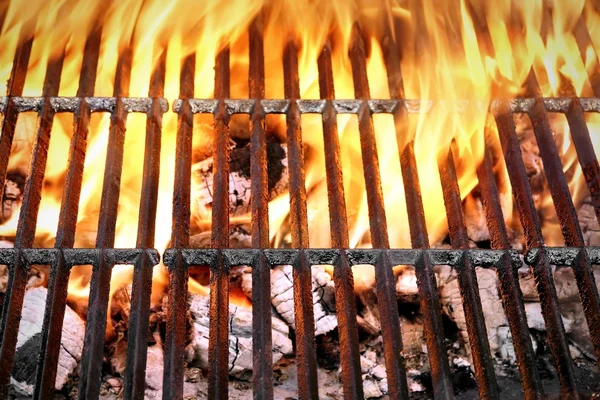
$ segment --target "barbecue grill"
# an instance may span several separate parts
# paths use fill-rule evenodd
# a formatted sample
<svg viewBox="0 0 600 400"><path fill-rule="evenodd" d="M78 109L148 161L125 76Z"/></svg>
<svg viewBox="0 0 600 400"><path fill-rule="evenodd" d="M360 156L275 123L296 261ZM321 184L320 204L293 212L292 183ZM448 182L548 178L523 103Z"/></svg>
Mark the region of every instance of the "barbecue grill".
<svg viewBox="0 0 600 400"><path fill-rule="evenodd" d="M49 63L41 97L22 97L33 39L23 39L17 48L7 96L0 99L3 118L0 142L0 183L5 179L18 114L37 111L40 120L24 194L14 249L0 249L0 264L9 265L9 281L3 302L0 330L0 397L8 395L28 270L37 263L51 268L34 398L53 397L70 269L75 265L93 264L79 391L80 398L97 398L99 394L112 266L119 264L134 265L132 297L124 391L125 398L138 398L144 395L152 271L161 258L169 271L168 309L164 373L164 398L182 398L188 270L190 266L210 266L209 398L228 397L228 338L229 268L240 265L252 266L253 364L254 398L273 398L271 334L270 268L279 265L293 265L299 398L318 398L318 387L310 272L313 265L333 265L339 331L344 398L363 398L356 320L356 310L351 265L374 265L390 398L409 398L392 267L399 265L415 266L435 399L453 398L447 352L441 336L442 321L433 265L449 265L457 270L480 397L500 398L485 329L475 267L494 268L498 273L504 309L509 321L525 398L541 398L544 392L530 338L516 271L522 265L517 252L511 249L488 151L477 171L493 250L470 249L463 217L452 146L439 163L452 250L430 249L413 144L398 148L408 210L412 249L390 249L372 115L391 114L399 128L411 113L427 112L433 107L455 107L464 112L482 105L470 100L453 105L404 98L398 45L389 34L380 38L389 77L390 99L371 99L367 75L365 41L358 25L354 29L349 51L356 99L335 99L330 47L324 46L318 61L321 100L300 99L297 46L289 42L283 54L285 99L266 99L262 27L257 21L250 26L249 99L230 99L229 48L222 50L216 58L214 99L194 99L194 54L182 62L179 99L169 104L164 97L166 56L162 55L153 73L147 98L128 97L132 57L130 50L119 55L113 97L93 97L102 29L95 29L86 41L77 97L57 97L64 56ZM565 113L597 216L600 220L600 171L583 113L600 112L599 98L541 98L532 78L529 98L493 101L489 110L495 120L527 244L526 262L532 267L541 301L548 338L563 393L578 393L550 265L568 266L573 269L597 358L600 359L600 299L590 265L600 264L600 248L586 247L546 113ZM53 249L32 248L52 126L55 113L74 113L74 129L55 245ZM333 249L312 249L309 245L301 122L302 114L322 114L332 245ZM73 249L89 125L91 113L110 113L111 119L96 249ZM236 114L249 114L251 137L252 249L229 249L229 119ZM350 249L336 115L355 114L358 120L373 249ZM215 128L211 249L189 249L193 115L214 114ZM147 115L145 157L136 249L114 249L117 208L124 153L125 122L131 112ZM265 119L270 114L286 115L290 192L292 249L270 249L269 233ZM530 115L567 247L553 248L545 246L515 131L512 113ZM171 248L161 255L154 249L162 118L169 109L178 114L177 155L174 186Z"/></svg>

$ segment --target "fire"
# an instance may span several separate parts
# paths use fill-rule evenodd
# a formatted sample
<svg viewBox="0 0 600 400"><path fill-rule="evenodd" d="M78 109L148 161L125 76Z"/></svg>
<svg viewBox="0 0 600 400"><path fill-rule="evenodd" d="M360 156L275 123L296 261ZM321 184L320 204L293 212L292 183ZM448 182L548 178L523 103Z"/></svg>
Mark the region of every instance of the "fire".
<svg viewBox="0 0 600 400"><path fill-rule="evenodd" d="M8 80L19 39L34 38L24 95L40 96L48 62L65 53L59 96L76 96L85 40L98 21L103 28L95 91L95 96L112 96L118 55L130 48L133 57L129 97L148 97L150 76L161 54L166 51L166 80L163 94L171 104L179 95L179 76L183 58L196 53L195 98L213 98L214 59L225 45L231 46L231 92L233 98L248 98L248 25L261 14L264 24L266 83L266 98L284 98L282 52L289 39L298 43L301 92L303 99L319 99L317 59L326 42L332 45L336 98L354 98L352 72L347 52L352 40L352 24L359 22L364 31L369 52L368 71L372 99L390 98L383 54L377 36L380 27L392 21L395 40L402 45L402 71L407 99L423 99L423 111L410 117L397 138L392 116L375 115L374 122L390 237L391 247L410 247L408 221L397 147L414 141L430 239L433 244L445 239L447 225L437 164L438 157L455 139L459 148L460 191L464 198L477 186L476 167L482 156L484 131L495 133L495 125L486 112L493 97L510 98L519 95L532 68L544 96L563 96L568 86L576 96L593 96L591 77L599 72L600 14L592 1L552 2L551 10L540 0L523 2L470 0L382 0L376 4L362 0L310 1L175 0L167 3L154 0L112 1L92 3L73 0L13 1L4 4L5 19L0 38L0 81ZM144 152L145 116L130 114L128 118L115 247L135 247ZM356 116L339 115L338 124L352 247L370 247L369 222ZM77 229L76 247L94 246L108 137L109 115L92 116ZM321 118L307 115L303 116L303 141L310 154L306 167L309 221L312 247L330 247ZM55 119L37 230L40 246L53 246L66 166L65 152L72 134L73 116L59 114ZM161 252L169 246L177 122L177 114L168 111L163 118L161 165L155 246ZM26 113L20 115L9 168L25 170L36 131L36 114ZM579 198L586 193L565 118L553 128L562 139L561 148L565 169L575 168L570 187ZM289 200L285 194L270 203L270 235L274 246L284 245L288 237ZM87 297L88 272L72 274L68 292L72 298ZM213 133L210 124L195 123L195 151L210 145ZM168 280L163 265L154 269L154 301L159 300ZM112 290L131 281L131 267L114 267ZM596 153L600 152L600 118L587 116ZM197 227L210 225L210 209L193 209L193 220ZM16 232L18 213L0 227L0 235L9 237ZM191 279L189 290L206 294L207 288ZM474 101L468 109L461 111L455 105L466 99ZM275 123L271 128L282 138L285 126ZM368 281L372 270L364 269L360 281ZM589 40L575 35L583 30ZM510 199L509 187L502 194Z"/></svg>

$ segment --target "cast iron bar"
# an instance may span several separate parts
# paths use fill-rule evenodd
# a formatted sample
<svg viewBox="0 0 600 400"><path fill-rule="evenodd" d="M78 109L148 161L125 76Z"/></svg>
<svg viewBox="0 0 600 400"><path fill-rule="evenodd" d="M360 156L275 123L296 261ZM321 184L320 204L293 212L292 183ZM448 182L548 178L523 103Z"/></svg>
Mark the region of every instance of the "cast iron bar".
<svg viewBox="0 0 600 400"><path fill-rule="evenodd" d="M490 352L488 336L486 330L475 267L471 263L469 258L464 257L456 268L458 276L459 287L462 299L470 346L472 351L476 377L478 384L480 399L499 399L499 393ZM466 229L463 218L462 205L453 155L451 148L445 157L441 157L439 167L452 247L456 249L469 249L469 243Z"/></svg>
<svg viewBox="0 0 600 400"><path fill-rule="evenodd" d="M343 179L337 121L337 113L331 102L335 96L330 44L328 42L320 53L318 61L320 93L320 97L327 100L322 116L324 146L331 239L332 247L340 249L349 248L349 233ZM340 349L341 369L344 399L360 399L364 398L356 321L356 303L352 270L345 252L340 252L340 256L334 266L335 297L337 306L338 330L340 337Z"/></svg>
<svg viewBox="0 0 600 400"><path fill-rule="evenodd" d="M216 57L215 73L215 98L220 101L215 115L213 165L214 174L213 179L212 227L211 248L222 250L229 247L229 131L229 116L223 100L229 97L230 87L229 54L229 48L225 47ZM227 399L228 394L229 334L229 267L223 255L220 251L210 269L210 305L208 371L208 397L212 399Z"/></svg>
<svg viewBox="0 0 600 400"><path fill-rule="evenodd" d="M249 98L255 101L250 120L250 129L252 133L251 156L251 174L252 242L252 247L264 249L269 247L268 197L268 177L266 168L261 167L266 160L265 119L264 111L260 102L265 96L264 39L262 17L258 16L249 27ZM270 294L271 288L270 266L264 253L260 252L252 264L252 322L253 362L253 399L273 400L273 382L271 302Z"/></svg>
<svg viewBox="0 0 600 400"><path fill-rule="evenodd" d="M193 114L188 100L194 96L195 53L184 58L180 76L180 97L184 100L179 112L176 151L178 156L176 160L173 204L171 245L177 252L174 260L168 264L169 274L167 324L166 331L164 372L163 377L163 400L183 399L184 361L184 349L186 341L186 318L187 306L189 266L182 255L181 250L189 246L191 181L193 121Z"/></svg>
<svg viewBox="0 0 600 400"><path fill-rule="evenodd" d="M285 48L283 57L285 98L290 99L290 106L286 115L288 156L290 187L290 209L292 244L293 248L304 249L309 248L309 242L304 165L300 111L295 100L300 99L300 94L298 70L298 50L293 42L288 42ZM293 266L293 291L296 328L296 352L298 371L298 387L299 397L303 399L318 399L318 384L315 341L314 340L314 313L312 301L312 281L311 266L302 251Z"/></svg>
<svg viewBox="0 0 600 400"><path fill-rule="evenodd" d="M114 95L117 99L115 112L111 116L108 139L107 151L96 241L96 248L107 249L114 248L115 232L123 159L123 150L126 126L127 110L122 101L122 97L128 97L132 60L132 50L128 49L119 56L115 78L114 89ZM104 252L100 252L97 262L93 266L88 307L95 312L88 313L82 355L79 389L79 399L95 398L99 397L102 371L102 361L104 357L104 348L111 275L113 265L105 261Z"/></svg>
<svg viewBox="0 0 600 400"><path fill-rule="evenodd" d="M523 296L519 284L518 276L508 252L511 247L505 224L498 191L494 177L494 172L489 153L486 148L483 161L477 168L477 174L488 227L490 234L491 248L501 250L507 250L497 265L496 270L500 284L500 288L504 310L506 311L516 356L525 398L531 400L545 398L542 383L539 376L536 364L536 357L533 350L523 302Z"/></svg>
<svg viewBox="0 0 600 400"><path fill-rule="evenodd" d="M439 333L443 330L437 286L433 269L433 265L428 255L424 254L422 258L415 266L415 271L421 304L420 308L423 312L425 337L431 370L434 398L439 399L453 399L453 392L447 354L443 338ZM405 131L408 127L408 115L405 107L397 107L393 114L396 131L396 139L400 161L405 193L412 247L424 249L429 248L429 241L414 149L414 141L405 145L407 135ZM404 90L397 44L393 41L389 26L385 23L384 33L380 41L382 48L387 71L389 92L392 99L401 100L404 96Z"/></svg>
<svg viewBox="0 0 600 400"><path fill-rule="evenodd" d="M137 239L136 247L140 249L150 249L154 247L155 227L156 220L159 182L162 121L162 108L160 102L164 92L166 61L166 51L161 50L156 67L152 73L149 92L149 97L153 99L151 109L147 114L144 161L139 213ZM152 287L152 272L154 264L147 253L143 252L134 267L128 335L123 398L128 399L140 398L144 396L146 384L145 379L146 373L150 310L150 298Z"/></svg>
<svg viewBox="0 0 600 400"><path fill-rule="evenodd" d="M4 113L4 118L2 124L2 133L0 136L0 182L5 182L9 158L10 154L19 112L13 98L15 97L22 96L24 86L33 42L33 37L27 37L28 28L23 28L19 40L19 44L16 50L10 77L8 84L8 103ZM4 183L0 187L0 199L2 199L4 194Z"/></svg>
<svg viewBox="0 0 600 400"><path fill-rule="evenodd" d="M387 255L383 254L375 267L375 273L378 305L382 321L382 332L387 376L390 390L389 394L392 399L408 399L408 391L405 368L402 354L402 343L395 287L395 281ZM374 248L385 249L389 248L389 242L379 166L373 123L367 102L363 102L358 114L362 159L369 214L371 237ZM366 56L365 45L361 30L356 23L353 28L349 56L351 62L355 94L356 99L369 100L370 94L366 66Z"/></svg>

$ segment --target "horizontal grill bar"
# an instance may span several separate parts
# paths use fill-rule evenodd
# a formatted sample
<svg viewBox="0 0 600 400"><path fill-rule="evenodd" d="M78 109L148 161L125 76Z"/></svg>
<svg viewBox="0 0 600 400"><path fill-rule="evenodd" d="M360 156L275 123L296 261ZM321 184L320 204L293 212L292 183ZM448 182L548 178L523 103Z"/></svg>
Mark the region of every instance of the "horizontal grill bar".
<svg viewBox="0 0 600 400"><path fill-rule="evenodd" d="M409 113L430 112L434 106L449 107L454 106L456 112L461 113L469 112L473 107L480 111L485 111L487 107L486 103L479 101L461 100L457 101L409 100L394 99L387 100L295 100L301 113L306 114L323 114L327 102L331 102L338 114L357 114L365 101L372 113L393 114L399 105L403 105ZM188 101L193 113L215 113L218 107L219 100L209 99L178 99L173 102L173 111L178 112L181 108L183 101ZM536 99L530 98L521 98L510 100L492 100L490 109L494 110L507 101L512 113L528 113L532 108ZM240 100L226 99L225 103L229 114L251 114L256 103L256 100ZM544 98L544 106L548 112L568 113L573 100L569 98ZM286 114L290 106L290 100L261 100L260 102L266 114ZM584 112L600 112L600 98L580 98L579 101Z"/></svg>
<svg viewBox="0 0 600 400"><path fill-rule="evenodd" d="M338 114L358 114L363 103L366 102L370 111L375 114L391 114L395 113L399 105L403 105L410 114L431 112L434 107L447 107L448 111L454 111L460 113L466 113L474 108L480 111L486 111L486 102L466 100L450 101L420 100L402 100L398 99L384 100L316 100L296 99L295 101L301 114L324 114L327 102L331 103ZM179 113L184 101L189 102L192 114L211 114L216 112L220 100L210 99L177 99L172 102L172 111ZM491 111L497 110L501 105L507 103L511 113L527 113L531 111L535 102L535 98L521 98L509 100L491 100ZM48 98L55 112L78 112L82 99L78 97L66 97L57 96ZM19 112L40 111L44 101L44 97L11 96L15 109ZM84 101L89 105L91 112L114 112L116 109L117 97L84 97ZM121 97L127 113L147 113L152 109L153 98ZM256 101L252 99L224 99L228 114L252 114ZM284 114L288 112L291 100L277 99L259 100L265 114ZM547 112L568 113L573 102L573 98L544 98L543 103ZM578 98L583 112L600 113L600 98ZM2 96L0 100L0 113L4 113L8 103L9 96ZM169 103L167 99L162 98L158 100L163 112L167 112L169 108ZM455 110L450 110L453 105Z"/></svg>
<svg viewBox="0 0 600 400"><path fill-rule="evenodd" d="M78 113L81 105L82 98L78 97L61 97L53 96L48 98L52 107L54 112L65 112ZM152 110L153 102L153 98L119 97L127 113L147 113ZM92 112L108 112L112 113L116 111L117 103L117 97L83 97L84 100L87 104ZM28 97L14 96L9 98L13 101L15 109L19 112L40 111L44 102L44 97ZM4 96L0 98L0 113L3 113L7 106L9 97ZM157 99L163 112L167 112L169 108L168 100L164 99Z"/></svg>
<svg viewBox="0 0 600 400"><path fill-rule="evenodd" d="M266 250L250 249L227 249L222 251L229 266L248 265L253 264L256 257L263 251L271 265L285 265L294 264L300 253L304 252L310 265L334 265L343 250L346 254L351 265L376 264L382 252L388 254L392 265L416 265L425 253L434 265L445 265L456 266L460 264L463 256L467 255L474 266L488 267L495 267L505 253L509 253L513 262L520 267L522 263L517 250L507 250L457 249L453 250L439 249L392 249L388 250L370 249L354 249L350 250L328 249L308 249L304 250L288 249L270 249ZM525 262L532 265L541 250L545 250L550 263L555 265L570 266L577 260L577 256L580 251L585 251L593 264L600 264L600 247L588 247L584 249L560 247L560 248L531 249L525 257ZM179 251L188 265L211 265L216 259L219 250L213 249L187 249L183 250L169 249L165 251L163 260L167 265L172 263Z"/></svg>
<svg viewBox="0 0 600 400"><path fill-rule="evenodd" d="M425 253L434 265L458 266L463 256L467 255L473 265L488 268L495 267L505 253L509 253L514 264L521 266L520 254L517 250L455 249L392 249L388 250L372 249L352 249L348 250L330 249L308 249L304 250L288 249L228 249L224 250L208 249L167 249L163 256L164 264L171 264L179 251L188 265L211 265L216 259L218 251L222 251L229 266L250 265L263 251L272 266L294 264L302 251L310 265L335 265L342 251L346 254L351 265L375 265L382 252L387 253L392 265L416 265ZM136 264L144 252L154 265L159 264L160 256L156 249L58 249L54 248L42 249L14 249L0 249L0 264L11 265L17 252L21 251L26 263L48 265L54 263L62 253L68 265L82 265L93 264L103 252L106 264ZM600 247L573 248L565 247L531 248L524 257L524 262L529 265L534 264L541 251L545 251L550 264L561 266L572 266L577 260L578 254L582 251L586 252L592 264L600 265Z"/></svg>
<svg viewBox="0 0 600 400"><path fill-rule="evenodd" d="M0 249L0 264L11 265L19 250L27 263L47 265L54 263L62 254L68 265L86 265L95 263L99 258L102 253L106 264L126 264L131 265L137 263L145 252L154 265L159 264L160 256L157 250L151 249L62 249L53 248L42 249L37 248L35 249Z"/></svg>

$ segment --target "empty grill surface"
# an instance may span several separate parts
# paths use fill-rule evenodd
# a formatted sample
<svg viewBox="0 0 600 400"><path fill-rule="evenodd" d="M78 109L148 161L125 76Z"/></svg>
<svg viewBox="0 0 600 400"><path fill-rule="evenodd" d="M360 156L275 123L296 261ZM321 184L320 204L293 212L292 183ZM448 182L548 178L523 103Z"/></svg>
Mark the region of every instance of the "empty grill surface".
<svg viewBox="0 0 600 400"><path fill-rule="evenodd" d="M42 337L42 352L37 371L36 398L51 397L54 387L69 273L74 265L93 264L93 268L79 389L80 398L97 398L99 394L111 273L114 264L134 264L133 285L124 393L126 399L144 395L152 270L161 256L169 271L167 332L165 346L164 399L183 397L185 326L189 266L210 266L209 398L226 398L228 389L228 339L229 267L241 265L252 266L253 342L254 350L253 387L256 398L273 398L271 343L270 267L281 265L293 265L299 398L318 398L318 387L309 268L323 263L334 267L344 398L363 398L352 273L352 265L374 265L390 398L408 398L408 393L392 266L409 265L415 266L435 399L453 398L446 348L438 332L443 329L433 265L450 265L457 270L480 397L500 398L485 328L474 267L494 268L498 272L503 304L510 326L525 396L530 399L543 397L544 390L537 369L516 272L521 265L517 251L511 251L489 153L477 170L493 250L469 249L452 149L438 162L453 250L430 249L413 143L399 149L413 249L390 249L372 117L375 113L392 114L398 128L409 115L437 107L455 107L466 114L477 102L445 104L404 98L397 45L388 37L382 40L392 100L371 99L366 70L365 42L356 25L349 52L357 98L343 101L335 98L330 50L326 45L318 60L321 100L300 100L297 47L288 43L283 56L286 99L265 99L264 48L259 24L250 25L250 99L230 100L229 48L222 50L216 58L214 99L193 99L195 55L182 62L180 96L170 107L179 117L177 140L171 246L162 256L154 249L161 145L161 120L169 105L164 97L165 57L158 61L147 98L129 98L127 90L131 72L131 51L119 55L113 98L93 97L101 31L92 32L86 44L77 97L57 97L63 58L56 59L48 67L42 98L22 97L32 40L23 41L16 50L8 96L0 99L3 118L0 142L0 183L6 178L9 155L19 112L38 112L40 121L22 205L14 249L0 249L0 264L9 265L9 284L4 295L0 331L0 397L7 397L28 270L34 264L52 265ZM494 100L489 110L498 125L500 140L529 250L525 258L535 274L550 346L564 394L578 391L552 277L551 264L573 267L597 359L600 359L600 300L590 265L600 263L600 248L585 247L574 207L548 121L548 111L566 114L596 213L600 217L600 174L583 113L600 112L600 98L543 98L532 92L531 97L509 100ZM373 250L350 249L336 120L337 114L358 115ZM54 114L73 113L75 121L55 249L32 249ZM309 249L301 120L303 114L322 114L332 243L333 249ZM252 250L229 249L229 119L234 114L250 115L252 195ZM136 249L114 249L117 206L124 153L125 122L130 112L147 114L145 159ZM268 114L286 115L293 249L269 249L268 198L265 119ZM213 202L211 249L189 249L193 123L195 114L214 114L215 122ZM73 249L75 228L91 113L111 114L108 148L95 249ZM545 248L511 114L525 113L531 117L567 248Z"/></svg>

